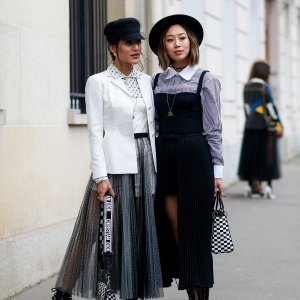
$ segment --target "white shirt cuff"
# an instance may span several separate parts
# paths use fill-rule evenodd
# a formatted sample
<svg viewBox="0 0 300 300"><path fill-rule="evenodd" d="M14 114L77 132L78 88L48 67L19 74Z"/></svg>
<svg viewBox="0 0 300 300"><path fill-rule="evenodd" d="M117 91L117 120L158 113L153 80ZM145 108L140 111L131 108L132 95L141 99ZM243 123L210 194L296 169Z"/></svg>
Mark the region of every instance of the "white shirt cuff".
<svg viewBox="0 0 300 300"><path fill-rule="evenodd" d="M223 170L224 166L216 165L214 165L214 177L217 178L223 178Z"/></svg>
<svg viewBox="0 0 300 300"><path fill-rule="evenodd" d="M97 183L95 184L97 184L108 179L108 177L106 176L102 176L104 177L100 177L93 180Z"/></svg>

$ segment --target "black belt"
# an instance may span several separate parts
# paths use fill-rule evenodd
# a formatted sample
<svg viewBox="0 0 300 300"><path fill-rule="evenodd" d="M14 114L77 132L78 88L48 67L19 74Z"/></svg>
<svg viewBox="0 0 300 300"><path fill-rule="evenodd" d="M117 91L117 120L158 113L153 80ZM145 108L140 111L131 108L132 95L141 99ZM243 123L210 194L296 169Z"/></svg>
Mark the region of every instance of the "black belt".
<svg viewBox="0 0 300 300"><path fill-rule="evenodd" d="M134 133L134 138L137 139L142 138L149 137L149 133Z"/></svg>

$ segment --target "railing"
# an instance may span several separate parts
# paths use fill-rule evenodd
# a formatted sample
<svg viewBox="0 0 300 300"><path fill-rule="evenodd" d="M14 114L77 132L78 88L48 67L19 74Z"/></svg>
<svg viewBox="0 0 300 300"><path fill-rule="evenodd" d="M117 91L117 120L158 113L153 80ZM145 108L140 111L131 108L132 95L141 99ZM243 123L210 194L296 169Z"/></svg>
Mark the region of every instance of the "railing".
<svg viewBox="0 0 300 300"><path fill-rule="evenodd" d="M79 93L70 93L70 109L79 109L81 113L85 114L86 112L85 98L85 94Z"/></svg>
<svg viewBox="0 0 300 300"><path fill-rule="evenodd" d="M91 75L102 71L107 68L107 47L103 33L104 26L107 22L107 0L69 0L70 14L70 97L70 109L80 110L82 114L86 114L85 97L84 92L87 78Z"/></svg>

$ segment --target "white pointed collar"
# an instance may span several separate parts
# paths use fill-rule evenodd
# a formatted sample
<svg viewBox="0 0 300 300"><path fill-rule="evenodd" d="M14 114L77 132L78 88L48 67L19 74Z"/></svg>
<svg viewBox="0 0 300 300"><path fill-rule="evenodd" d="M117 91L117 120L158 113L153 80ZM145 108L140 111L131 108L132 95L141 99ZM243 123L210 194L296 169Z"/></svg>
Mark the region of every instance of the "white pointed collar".
<svg viewBox="0 0 300 300"><path fill-rule="evenodd" d="M167 74L166 79L169 79L175 76L175 75L179 75L181 77L186 80L190 80L197 70L198 69L198 65L192 66L188 65L188 66L181 71L182 72L177 72L171 67L168 68L166 72Z"/></svg>

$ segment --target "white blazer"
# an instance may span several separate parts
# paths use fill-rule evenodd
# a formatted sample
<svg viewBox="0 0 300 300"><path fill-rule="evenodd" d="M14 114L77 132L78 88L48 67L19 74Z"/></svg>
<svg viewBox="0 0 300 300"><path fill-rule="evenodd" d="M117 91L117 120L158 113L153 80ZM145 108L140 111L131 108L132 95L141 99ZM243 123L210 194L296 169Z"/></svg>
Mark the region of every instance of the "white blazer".
<svg viewBox="0 0 300 300"><path fill-rule="evenodd" d="M117 79L112 77L107 70L89 77L86 84L86 103L89 137L91 156L91 167L94 179L112 174L133 174L138 172L137 167L137 156L134 137L133 126L133 102L124 82L121 78ZM155 131L154 117L155 113L151 83L151 77L143 73L139 77L138 82L146 107L150 140L154 164L156 170Z"/></svg>

